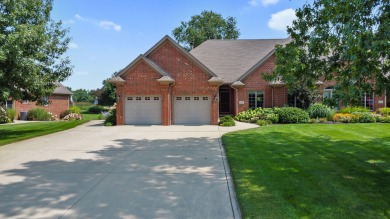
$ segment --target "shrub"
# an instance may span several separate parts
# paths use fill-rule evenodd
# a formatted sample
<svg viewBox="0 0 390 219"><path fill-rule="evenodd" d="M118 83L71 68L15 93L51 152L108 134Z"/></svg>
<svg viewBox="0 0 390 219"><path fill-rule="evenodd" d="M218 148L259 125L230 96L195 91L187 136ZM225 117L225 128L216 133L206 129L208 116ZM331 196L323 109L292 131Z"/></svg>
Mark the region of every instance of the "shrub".
<svg viewBox="0 0 390 219"><path fill-rule="evenodd" d="M340 110L339 113L346 113L350 114L356 112L369 112L370 110L366 108L358 106L348 106L350 107L345 107Z"/></svg>
<svg viewBox="0 0 390 219"><path fill-rule="evenodd" d="M52 120L52 115L44 109L40 108L36 108L29 110L27 114L27 120L36 121L48 121Z"/></svg>
<svg viewBox="0 0 390 219"><path fill-rule="evenodd" d="M288 124L289 123L306 123L308 122L310 118L308 113L305 111L299 108L293 107L285 107L281 108L275 109L275 113L278 114L279 118L279 122L282 123Z"/></svg>
<svg viewBox="0 0 390 219"><path fill-rule="evenodd" d="M262 126L267 126L270 122L266 120L258 120L256 123L257 125Z"/></svg>
<svg viewBox="0 0 390 219"><path fill-rule="evenodd" d="M272 122L273 123L278 123L279 119L279 118L278 114L272 113L268 113L270 114L266 114L266 118L265 119Z"/></svg>
<svg viewBox="0 0 390 219"><path fill-rule="evenodd" d="M335 122L350 123L352 119L352 115L347 113L336 113L335 115L334 113L332 120Z"/></svg>
<svg viewBox="0 0 390 219"><path fill-rule="evenodd" d="M14 109L8 109L6 110L9 120L9 122L13 122L16 117L16 110Z"/></svg>
<svg viewBox="0 0 390 219"><path fill-rule="evenodd" d="M310 118L328 118L330 117L332 113L332 109L328 106L321 104L317 104L319 103L310 105L308 109L307 110L309 114Z"/></svg>
<svg viewBox="0 0 390 219"><path fill-rule="evenodd" d="M9 119L9 117L6 110L4 108L0 107L0 124L3 123L8 123Z"/></svg>
<svg viewBox="0 0 390 219"><path fill-rule="evenodd" d="M230 116L225 116L221 118L220 117L220 121L219 125L222 126L235 126L235 122L233 118Z"/></svg>
<svg viewBox="0 0 390 219"><path fill-rule="evenodd" d="M109 126L116 125L116 109L112 109L109 114L106 118L104 124L105 126Z"/></svg>
<svg viewBox="0 0 390 219"><path fill-rule="evenodd" d="M63 118L63 120L72 121L76 120L80 120L82 119L82 115L80 114L75 113L71 113L67 115Z"/></svg>
<svg viewBox="0 0 390 219"><path fill-rule="evenodd" d="M358 123L375 123L376 121L376 119L374 115L368 112L355 112L351 114L352 116L351 122Z"/></svg>
<svg viewBox="0 0 390 219"><path fill-rule="evenodd" d="M235 117L236 120L244 122L248 122L252 120L253 122L253 118L258 116L264 113L264 110L261 108L257 108L255 109L251 109L238 113ZM256 121L255 119L254 123Z"/></svg>
<svg viewBox="0 0 390 219"><path fill-rule="evenodd" d="M377 122L384 123L390 123L390 116L385 116L383 117L379 117L377 118Z"/></svg>
<svg viewBox="0 0 390 219"><path fill-rule="evenodd" d="M104 107L97 105L95 105L88 108L88 113L92 113L94 114L101 113L103 111L108 111L104 109Z"/></svg>
<svg viewBox="0 0 390 219"><path fill-rule="evenodd" d="M72 113L81 114L81 112L80 108L76 106L73 106L69 108L69 112Z"/></svg>
<svg viewBox="0 0 390 219"><path fill-rule="evenodd" d="M62 119L71 113L70 110L66 110L60 113L60 119Z"/></svg>
<svg viewBox="0 0 390 219"><path fill-rule="evenodd" d="M380 108L378 111L380 112L378 113L384 116L390 116L390 108L388 107L383 107L385 108Z"/></svg>

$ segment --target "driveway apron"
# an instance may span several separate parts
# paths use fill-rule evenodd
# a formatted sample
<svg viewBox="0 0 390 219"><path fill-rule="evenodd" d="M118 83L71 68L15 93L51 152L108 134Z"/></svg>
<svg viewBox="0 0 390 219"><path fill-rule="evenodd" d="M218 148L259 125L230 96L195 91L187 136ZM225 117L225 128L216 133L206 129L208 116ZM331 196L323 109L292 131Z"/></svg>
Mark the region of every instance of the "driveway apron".
<svg viewBox="0 0 390 219"><path fill-rule="evenodd" d="M254 126L242 125L235 128L223 128L216 126L129 126L103 127L100 121L94 121L73 129L0 147L0 218L214 218L240 218L223 149L220 142L220 137L223 133L237 129L250 128Z"/></svg>

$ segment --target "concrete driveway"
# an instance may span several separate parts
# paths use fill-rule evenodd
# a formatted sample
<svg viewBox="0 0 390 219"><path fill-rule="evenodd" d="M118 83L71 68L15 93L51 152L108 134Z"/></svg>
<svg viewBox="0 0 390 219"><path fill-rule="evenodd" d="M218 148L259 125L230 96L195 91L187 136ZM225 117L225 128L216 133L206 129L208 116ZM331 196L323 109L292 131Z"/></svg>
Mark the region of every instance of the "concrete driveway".
<svg viewBox="0 0 390 219"><path fill-rule="evenodd" d="M220 140L222 134L229 131L255 127L250 124L241 124L236 127L224 128L216 126L131 126L103 127L99 121L94 121L70 130L0 147L0 218L214 218L240 218L231 186L231 181Z"/></svg>

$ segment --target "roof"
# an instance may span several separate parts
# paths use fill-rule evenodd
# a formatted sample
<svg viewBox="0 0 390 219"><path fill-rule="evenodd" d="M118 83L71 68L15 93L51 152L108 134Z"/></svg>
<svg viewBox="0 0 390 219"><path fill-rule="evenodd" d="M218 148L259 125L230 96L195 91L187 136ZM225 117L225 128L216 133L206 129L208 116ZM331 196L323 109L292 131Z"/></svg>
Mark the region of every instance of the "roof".
<svg viewBox="0 0 390 219"><path fill-rule="evenodd" d="M276 44L284 45L290 41L290 39L255 39L253 40L210 40L206 41L194 49L189 52L223 80L226 83L232 83L238 80L241 80L258 67L274 53Z"/></svg>
<svg viewBox="0 0 390 219"><path fill-rule="evenodd" d="M139 60L143 60L146 64L157 72L161 74L163 76L170 76L169 74L154 62L145 56L141 54L133 61L117 74L115 76L119 77L126 73L126 72L138 63Z"/></svg>
<svg viewBox="0 0 390 219"><path fill-rule="evenodd" d="M53 92L52 94L68 95L72 95L73 93L68 89L60 83L59 82L55 83L57 84L57 86Z"/></svg>

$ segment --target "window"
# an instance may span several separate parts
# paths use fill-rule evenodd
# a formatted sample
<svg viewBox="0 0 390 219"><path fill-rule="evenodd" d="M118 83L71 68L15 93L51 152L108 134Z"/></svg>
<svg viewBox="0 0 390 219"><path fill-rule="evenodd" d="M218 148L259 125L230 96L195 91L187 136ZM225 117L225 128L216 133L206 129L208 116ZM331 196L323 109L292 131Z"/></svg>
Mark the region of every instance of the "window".
<svg viewBox="0 0 390 219"><path fill-rule="evenodd" d="M141 100L143 98L139 97L136 97L136 100Z"/></svg>
<svg viewBox="0 0 390 219"><path fill-rule="evenodd" d="M7 102L6 100L6 108L8 109L12 109L13 107L13 101L12 100L8 100Z"/></svg>
<svg viewBox="0 0 390 219"><path fill-rule="evenodd" d="M194 97L194 100L200 100L200 98L198 97Z"/></svg>
<svg viewBox="0 0 390 219"><path fill-rule="evenodd" d="M133 97L128 97L127 100L133 100Z"/></svg>
<svg viewBox="0 0 390 219"><path fill-rule="evenodd" d="M27 100L22 100L22 104L28 104L30 102Z"/></svg>
<svg viewBox="0 0 390 219"><path fill-rule="evenodd" d="M182 97L176 97L176 100L182 100Z"/></svg>
<svg viewBox="0 0 390 219"><path fill-rule="evenodd" d="M208 97L203 97L203 100L208 100Z"/></svg>
<svg viewBox="0 0 390 219"><path fill-rule="evenodd" d="M190 100L190 97L185 97L185 100Z"/></svg>
<svg viewBox="0 0 390 219"><path fill-rule="evenodd" d="M361 106L366 107L364 108L368 108L368 109L373 111L374 109L374 94L372 93L366 93L366 94L362 96L361 101Z"/></svg>
<svg viewBox="0 0 390 219"><path fill-rule="evenodd" d="M145 97L145 100L150 100L150 97Z"/></svg>
<svg viewBox="0 0 390 219"><path fill-rule="evenodd" d="M42 103L44 106L48 106L49 102L48 96L45 96L41 98Z"/></svg>
<svg viewBox="0 0 390 219"><path fill-rule="evenodd" d="M159 100L159 97L154 97L154 100Z"/></svg>
<svg viewBox="0 0 390 219"><path fill-rule="evenodd" d="M263 107L264 105L264 92L262 91L250 91L248 94L248 98L249 108L256 108Z"/></svg>

